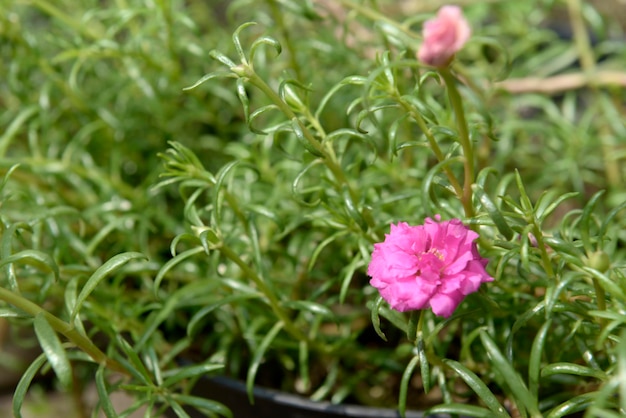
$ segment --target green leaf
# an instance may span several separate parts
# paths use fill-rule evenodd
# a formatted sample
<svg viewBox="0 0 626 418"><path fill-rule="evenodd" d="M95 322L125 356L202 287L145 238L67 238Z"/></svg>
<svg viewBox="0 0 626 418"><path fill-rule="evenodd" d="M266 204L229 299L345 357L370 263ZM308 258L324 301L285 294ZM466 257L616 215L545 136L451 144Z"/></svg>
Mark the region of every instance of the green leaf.
<svg viewBox="0 0 626 418"><path fill-rule="evenodd" d="M164 380L162 386L167 388L183 380L206 375L216 370L223 369L224 364L206 363L205 364L201 364L172 369L168 370L163 373Z"/></svg>
<svg viewBox="0 0 626 418"><path fill-rule="evenodd" d="M592 268L584 266L586 267L582 267L582 270L587 273L595 279L597 279L600 284L607 292L611 293L613 297L617 298L619 300L626 300L626 293L612 280L604 274Z"/></svg>
<svg viewBox="0 0 626 418"><path fill-rule="evenodd" d="M411 377L415 369L419 363L420 357L419 355L413 357L407 365L402 375L398 404L398 410L402 418L406 417L405 416L406 410L406 404L408 388Z"/></svg>
<svg viewBox="0 0 626 418"><path fill-rule="evenodd" d="M22 375L17 385L13 395L12 406L14 418L22 418L21 410L26 394L33 379L41 367L47 362L47 358L44 352L36 358Z"/></svg>
<svg viewBox="0 0 626 418"><path fill-rule="evenodd" d="M30 317L27 315L16 311L12 308L8 308L0 307L0 318L23 318Z"/></svg>
<svg viewBox="0 0 626 418"><path fill-rule="evenodd" d="M104 375L105 371L106 370L104 366L100 366L97 371L95 377L95 382L98 395L100 402L99 401L100 406L105 414L107 418L117 418L118 415L112 404L109 392L108 392Z"/></svg>
<svg viewBox="0 0 626 418"><path fill-rule="evenodd" d="M622 330L620 337L620 341L617 347L617 362L618 364L616 376L617 382L619 382L619 397L620 407L622 411L626 411L626 330Z"/></svg>
<svg viewBox="0 0 626 418"><path fill-rule="evenodd" d="M219 51L215 50L211 50L208 55L213 59L223 64L231 69L235 67L237 65L225 55Z"/></svg>
<svg viewBox="0 0 626 418"><path fill-rule="evenodd" d="M303 130L302 122L295 116L291 121L291 126L292 130L300 144L308 151L313 155L321 158L325 158L325 155L313 145L309 141L305 136Z"/></svg>
<svg viewBox="0 0 626 418"><path fill-rule="evenodd" d="M608 376L602 371L590 367L572 363L562 362L557 363L553 363L546 366L541 370L541 376L544 377L551 376L557 374L564 374L575 375L585 377L593 377L604 381L608 379Z"/></svg>
<svg viewBox="0 0 626 418"><path fill-rule="evenodd" d="M214 212L216 225L222 218L222 203L223 199L219 196L223 196L222 190L228 174L239 164L239 160L234 160L221 167L215 177L216 179L215 186L213 190L212 197L212 201L215 207Z"/></svg>
<svg viewBox="0 0 626 418"><path fill-rule="evenodd" d="M313 202L309 202L305 201L301 194L298 190L301 181L309 170L318 165L323 164L323 161L319 159L315 159L304 167L296 176L293 181L291 186L291 190L293 198L300 204L305 206L312 207L319 205L321 201L319 198Z"/></svg>
<svg viewBox="0 0 626 418"><path fill-rule="evenodd" d="M226 70L219 70L207 74L201 78L192 85L182 89L183 91L187 91L191 90L212 79L217 78L236 78L237 76L231 72ZM233 65L235 64L231 62Z"/></svg>
<svg viewBox="0 0 626 418"><path fill-rule="evenodd" d="M181 262L197 254L202 253L206 250L202 247L197 247L185 251L177 255L162 265L157 274L154 280L153 289L154 294L158 299L158 291L161 282L167 273L175 266Z"/></svg>
<svg viewBox="0 0 626 418"><path fill-rule="evenodd" d="M59 274L59 269L56 263L51 256L43 252L37 250L27 249L11 255L1 260L0 261L0 267L17 262L22 262L38 268L45 267L54 274L55 280L58 280Z"/></svg>
<svg viewBox="0 0 626 418"><path fill-rule="evenodd" d="M350 192L350 187L345 183L342 187L342 197L345 209L348 215L359 227L362 231L366 232L368 228L368 225L363 216L359 210L355 205Z"/></svg>
<svg viewBox="0 0 626 418"><path fill-rule="evenodd" d="M250 48L249 57L249 61L252 62L256 53L256 50L261 46L269 46L273 48L276 52L276 56L280 55L282 51L282 47L280 43L275 39L271 37L267 36L262 36L255 40L252 44Z"/></svg>
<svg viewBox="0 0 626 418"><path fill-rule="evenodd" d="M187 414L181 405L173 399L169 397L168 396L167 401L168 405L170 406L178 418L190 418L189 414Z"/></svg>
<svg viewBox="0 0 626 418"><path fill-rule="evenodd" d="M159 325L172 315L172 313L177 306L186 289L182 288L175 293L170 295L168 299L166 299L161 309L155 312L153 312L145 322L143 333L135 345L133 350L137 351L141 350L150 339L155 331L156 331Z"/></svg>
<svg viewBox="0 0 626 418"><path fill-rule="evenodd" d="M367 79L361 76L349 76L331 88L320 101L318 106L314 114L314 119L320 120L321 114L328 103L333 96L343 87L351 85L360 86L364 85Z"/></svg>
<svg viewBox="0 0 626 418"><path fill-rule="evenodd" d="M253 404L254 402L253 389L254 383L258 369L265 353L274 339L285 325L282 321L278 321L265 336L255 351L251 362L248 369L246 384L247 391L250 403Z"/></svg>
<svg viewBox="0 0 626 418"><path fill-rule="evenodd" d="M610 211L608 215L602 218L603 222L601 226L599 231L598 236L600 240L598 249L602 249L604 241L602 239L605 235L607 230L615 217L621 210L626 209L626 201Z"/></svg>
<svg viewBox="0 0 626 418"><path fill-rule="evenodd" d="M373 307L371 309L371 321L375 331L380 338L387 342L387 338L380 328L380 319L379 312L381 307L385 302L382 296L378 296L375 302Z"/></svg>
<svg viewBox="0 0 626 418"><path fill-rule="evenodd" d="M349 233L349 230L340 230L326 238L317 245L311 254L307 269L310 273L314 269L317 259L319 255L325 247L339 238Z"/></svg>
<svg viewBox="0 0 626 418"><path fill-rule="evenodd" d="M236 90L237 96L241 102L244 113L244 117L248 126L251 126L250 113L250 101L245 87L245 83L243 78L236 79Z"/></svg>
<svg viewBox="0 0 626 418"><path fill-rule="evenodd" d="M476 374L460 363L454 360L444 359L443 362L465 381L470 388L474 391L492 412L494 417L509 418L510 416L492 392L487 386Z"/></svg>
<svg viewBox="0 0 626 418"><path fill-rule="evenodd" d="M475 184L471 186L475 194L479 199L483 207L487 212L489 216L498 230L507 240L511 240L514 236L514 232L507 223L504 217L495 204L478 184Z"/></svg>
<svg viewBox="0 0 626 418"><path fill-rule="evenodd" d="M126 252L113 257L97 269L86 282L78 296L69 322L74 323L76 316L77 316L82 305L86 299L102 280L128 262L134 259L148 259L143 254L136 252Z"/></svg>
<svg viewBox="0 0 626 418"><path fill-rule="evenodd" d="M452 403L448 404L436 406L427 410L424 415L427 417L433 415L446 415L444 414L458 415L468 417L493 418L493 411L482 407L464 404Z"/></svg>
<svg viewBox="0 0 626 418"><path fill-rule="evenodd" d="M426 119L437 125L438 123L436 115L425 103L416 96L410 95L406 95L401 97L401 102L408 104L414 108L416 112Z"/></svg>
<svg viewBox="0 0 626 418"><path fill-rule="evenodd" d="M255 299L264 297L261 293L242 293L239 289L238 292L232 295L221 298L220 300L204 307L195 313L189 321L187 325L187 335L194 336L198 331L198 327L201 325L202 321L205 317L216 309L224 305L249 299Z"/></svg>
<svg viewBox="0 0 626 418"><path fill-rule="evenodd" d="M317 315L320 315L326 317L333 317L334 315L332 311L327 307L321 304L310 301L302 300L293 300L291 301L287 301L283 303L283 306L287 308L302 311L307 311Z"/></svg>
<svg viewBox="0 0 626 418"><path fill-rule="evenodd" d="M50 325L46 319L45 314L42 312L35 316L34 323L34 329L40 345L42 349L60 382L64 388L69 388L72 384L72 369L64 348L54 329Z"/></svg>
<svg viewBox="0 0 626 418"><path fill-rule="evenodd" d="M531 394L519 375L501 352L496 344L487 333L485 330L480 335L481 340L494 367L494 370L499 374L502 381L510 388L513 399L519 408L525 408L532 417L541 417L536 398Z"/></svg>
<svg viewBox="0 0 626 418"><path fill-rule="evenodd" d="M586 410L589 406L593 405L597 392L589 392L575 397L574 397L552 409L550 411L546 416L546 418L558 418L571 415L577 412Z"/></svg>
<svg viewBox="0 0 626 418"><path fill-rule="evenodd" d="M422 198L425 206L424 211L436 213L434 207L440 207L440 204L437 195L434 191L433 185L438 184L435 180L438 174L446 168L446 167L455 163L462 163L462 157L452 157L438 163L431 168L423 179L422 188Z"/></svg>
<svg viewBox="0 0 626 418"><path fill-rule="evenodd" d="M232 40L236 50L239 57L242 62L246 62L246 57L244 52L239 38L241 31L248 27L253 26L257 24L256 22L246 22L237 27L232 36Z"/></svg>
<svg viewBox="0 0 626 418"><path fill-rule="evenodd" d="M145 385L149 387L152 383L152 377L139 357L139 348L132 348L122 335L117 335L117 342L128 359L119 359L127 365L127 369L131 371L135 377Z"/></svg>
<svg viewBox="0 0 626 418"><path fill-rule="evenodd" d="M531 200L526 191L523 182L522 178L518 170L516 168L515 173L515 178L518 189L520 193L520 197L519 197L522 210L523 210L525 215L531 214L533 210L533 206Z"/></svg>
<svg viewBox="0 0 626 418"><path fill-rule="evenodd" d="M218 414L223 417L232 418L233 416L231 411L224 405L218 402L208 399L194 396L177 394L173 394L172 397L176 402L183 404L189 405L195 408L214 414Z"/></svg>
<svg viewBox="0 0 626 418"><path fill-rule="evenodd" d="M551 318L545 322L537 333L532 345L529 361L529 374L528 378L529 382L529 390L533 397L538 398L539 380L541 368L541 362L543 349L548 331L552 323Z"/></svg>
<svg viewBox="0 0 626 418"><path fill-rule="evenodd" d="M309 342L301 340L298 345L298 357L299 373L299 377L302 383L303 388L308 391L310 388L311 382L310 378L309 365Z"/></svg>
<svg viewBox="0 0 626 418"><path fill-rule="evenodd" d="M598 202L600 198L605 192L603 189L592 196L587 203L584 208L580 220L580 228L579 228L583 245L587 254L591 254L593 251L593 244L591 238L591 219L593 216L595 207Z"/></svg>
<svg viewBox="0 0 626 418"><path fill-rule="evenodd" d="M11 118L11 122L0 137L0 157L4 157L7 149L12 139L21 127L25 122L39 111L40 107L36 105L32 105L27 107L22 107L22 110L15 116Z"/></svg>
<svg viewBox="0 0 626 418"><path fill-rule="evenodd" d="M68 281L65 289L64 296L65 308L67 312L72 312L75 306L78 292L78 284L81 277L77 275ZM75 320L71 325L75 327L81 334L86 335L84 327L78 316Z"/></svg>
<svg viewBox="0 0 626 418"><path fill-rule="evenodd" d="M536 207L536 215L539 220L542 221L546 219L562 202L568 199L578 196L581 193L577 192L570 192L559 196L556 200L549 204L544 208L544 205L540 205L540 202L537 202Z"/></svg>
<svg viewBox="0 0 626 418"><path fill-rule="evenodd" d="M3 177L2 181L0 183L0 191L1 193L8 182L8 181L13 172L19 168L20 164L16 163L9 168Z"/></svg>
<svg viewBox="0 0 626 418"><path fill-rule="evenodd" d="M256 134L263 135L267 135L267 132L257 128L254 125L254 120L260 116L268 112L277 110L280 111L280 109L276 104L271 104L259 108L252 112L247 119L247 123L248 129L252 132Z"/></svg>
<svg viewBox="0 0 626 418"><path fill-rule="evenodd" d="M431 390L431 373L430 366L425 350L425 345L424 340L420 337L417 344L417 351L420 362L420 371L422 379L422 383L424 388L424 392L427 393ZM423 312L420 313L423 315Z"/></svg>
<svg viewBox="0 0 626 418"><path fill-rule="evenodd" d="M343 277L341 281L341 285L339 295L339 300L340 304L343 304L347 296L350 285L354 276L356 270L365 266L366 262L362 258L360 255L355 255L352 259L350 263L343 269L342 274Z"/></svg>

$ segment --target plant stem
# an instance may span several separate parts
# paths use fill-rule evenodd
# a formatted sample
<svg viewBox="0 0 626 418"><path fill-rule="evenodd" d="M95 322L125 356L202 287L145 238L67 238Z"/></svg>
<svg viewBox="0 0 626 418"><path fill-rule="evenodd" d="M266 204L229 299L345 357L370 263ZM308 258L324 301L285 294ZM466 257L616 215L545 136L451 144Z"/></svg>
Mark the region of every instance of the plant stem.
<svg viewBox="0 0 626 418"><path fill-rule="evenodd" d="M55 331L63 335L69 340L93 359L97 364L103 364L110 369L121 373L128 376L131 375L124 366L109 357L104 353L89 339L78 331L75 327L52 314L24 297L2 287L0 287L0 299L11 305L15 306L33 317L41 313Z"/></svg>
<svg viewBox="0 0 626 418"><path fill-rule="evenodd" d="M567 0L567 4L570 20L570 24L572 28L574 39L579 56L582 68L586 76L589 76L595 69L595 59L582 13L582 5L580 0Z"/></svg>
<svg viewBox="0 0 626 418"><path fill-rule="evenodd" d="M539 249L544 267L545 270L549 277L553 277L557 283L559 278L555 275L550 258L547 252L547 247L543 239L543 234L541 229L533 215L533 220L533 234L537 242L537 246Z"/></svg>
<svg viewBox="0 0 626 418"><path fill-rule="evenodd" d="M613 86L620 87L626 87L626 73L622 71L600 70L596 70L591 75L581 72L562 74L543 78L537 77L512 78L497 82L493 85L498 89L501 89L513 94L528 93L533 93L558 94L566 91L590 87L609 87Z"/></svg>
<svg viewBox="0 0 626 418"><path fill-rule="evenodd" d="M600 92L596 83L597 76L596 73L596 60L584 19L582 8L581 0L567 0L567 4L574 40L578 53L581 65L585 79L593 81L592 88L594 102L591 106L600 104ZM618 161L614 156L616 146L612 142L610 134L602 134L600 138L603 154L605 170L605 175L610 186L616 186L620 184L619 172L620 172ZM602 131L607 132L607 127L611 124L603 121L600 126Z"/></svg>
<svg viewBox="0 0 626 418"><path fill-rule="evenodd" d="M423 315L423 310L417 311L414 310L410 312L409 320L407 326L407 334L408 340L414 344L417 344L418 336L421 340L422 329L423 323L422 319Z"/></svg>
<svg viewBox="0 0 626 418"><path fill-rule="evenodd" d="M428 140L430 147L438 161L441 162L445 160L445 156L441 150L434 136L419 112L416 111L414 107L396 95L396 100L403 108L413 118ZM451 169L448 166L444 167L444 171L448 179L459 199L461 199L463 194L463 189Z"/></svg>
<svg viewBox="0 0 626 418"><path fill-rule="evenodd" d="M247 78L250 83L261 90L281 111L291 121L295 121L298 125L305 139L311 147L321 155L325 164L330 170L340 186L344 184L348 187L349 193L354 203L359 202L359 196L348 181L341 167L333 150L330 146L325 146L313 136L310 130L306 127L287 103L262 79L255 72L250 65L243 64L233 71L238 75ZM342 188L338 186L338 191Z"/></svg>
<svg viewBox="0 0 626 418"><path fill-rule="evenodd" d="M448 96L454 111L456 118L456 122L459 135L459 139L463 152L465 161L464 168L464 179L463 192L461 200L464 208L466 217L471 218L474 216L474 209L472 203L472 186L475 174L473 149L469 135L469 132L464 110L462 99L456 85L456 81L448 67L443 68L439 68L439 72L444 80L447 88Z"/></svg>
<svg viewBox="0 0 626 418"><path fill-rule="evenodd" d="M313 343L309 339L293 322L285 310L281 306L279 300L272 290L267 285L263 279L229 247L223 244L217 248L223 255L239 266L245 275L254 282L257 287L267 298L271 308L279 320L283 322L286 331L299 341L305 341Z"/></svg>

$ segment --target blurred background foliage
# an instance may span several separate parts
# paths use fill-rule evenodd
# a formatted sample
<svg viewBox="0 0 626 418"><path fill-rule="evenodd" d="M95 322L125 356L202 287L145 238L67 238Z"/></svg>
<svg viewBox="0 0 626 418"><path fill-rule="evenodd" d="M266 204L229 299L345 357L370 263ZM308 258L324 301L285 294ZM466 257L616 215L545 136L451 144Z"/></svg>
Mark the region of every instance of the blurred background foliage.
<svg viewBox="0 0 626 418"><path fill-rule="evenodd" d="M441 86L404 63L413 58L417 43L411 37L442 2L368 1L363 4L405 23L405 30L348 9L349 2L257 0L148 0L142 1L0 0L0 173L5 179L0 188L1 259L22 253L24 262L3 265L1 281L62 318L81 283L106 261L125 251L141 251L150 261L134 261L94 290L85 312L94 340L114 341L122 334L139 350L154 346L159 365L165 370L202 329L216 331L205 339L217 362L229 356L228 372L241 375L269 324L254 319L261 303L244 305L245 315L224 310L204 313L187 329L199 306L209 306L229 292L199 295L192 285L200 277L238 275L238 268L224 266L216 255L165 269L174 237L180 254L199 245L192 237L214 218L216 200L208 191L207 173L224 174L225 188L244 204L249 224L240 225L237 210L225 209L218 225L233 247L247 249L256 238L260 248L247 255L265 273L273 271L276 287L289 284L293 300L322 300L335 314L353 321L353 347L372 336L371 324L360 321L372 296L363 273L371 243L383 235L388 222L422 219L435 211L458 216L458 204L448 201L444 183L431 168L436 162L421 137L422 131L383 93L392 86L405 95L416 94L441 127L454 126ZM581 260L603 246L588 236L606 238L613 268L623 267L626 242L626 218L615 215L611 227L585 207L607 214L626 201L626 93L623 70L626 61L624 8L620 1L464 1L475 39L459 54L455 68L465 82L463 89L472 138L478 143L479 169L492 166L500 173L520 172L526 191L516 189L514 176L484 176L482 186L491 197L511 194L513 201L526 194L535 202L549 189L544 208L569 192L579 192L542 219L556 249L562 240L576 245L562 250ZM313 164L303 173L302 166L314 162L294 137L280 132L285 115L270 111L255 115L252 125L231 80L213 80L196 89L182 91L219 66L208 54L214 49L234 58L233 31L245 20L259 23L240 34L245 49L262 34L278 39L284 51L277 58L272 48L257 48L253 69L277 91L286 79L299 100L313 112L331 90L347 79L314 118L328 134L346 127L354 131L335 142L342 168L363 200L355 202L361 212L374 218L351 218L341 191L328 192L334 182L323 168ZM549 286L538 268L526 264L539 258L526 236L490 251L503 262L492 267L514 279L500 284L500 307L489 327L508 329ZM577 344L560 361L577 361L597 331L578 305L563 315L581 315L581 339L563 327L557 337L568 336ZM396 372L395 387L405 364L389 360L388 352L376 346L378 367ZM292 355L299 348L286 344L269 363L297 369ZM528 347L516 346L516 353L528 351L541 322L530 316L516 326L526 329ZM517 232L526 231L525 219L509 205L497 203ZM178 168L185 186L153 188L165 173L173 179ZM258 90L247 89L250 110L258 109L269 102ZM567 11L579 3L586 31L580 33ZM33 320L13 313L0 304L4 316L22 325ZM234 281L226 286L254 300L255 292ZM582 299L591 295L592 284L579 282L574 292ZM454 330L434 346L445 353L453 342ZM337 330L316 316L321 335L332 336ZM386 348L402 359L410 358L410 346ZM397 76L389 85L377 82L392 65ZM449 132L442 128L436 136L455 153ZM319 200L324 203L294 218L289 215ZM606 368L615 358L601 353L597 368ZM340 308L339 297L348 296L356 311ZM362 375L346 376L347 387L358 386ZM387 374L371 378L376 386L389 383ZM312 379L321 385L324 370L311 370ZM459 326L465 334L482 323L468 322ZM400 342L403 334L387 325L386 332ZM559 88L554 76L575 75ZM123 344L117 342L109 354L119 358ZM12 339L31 347L35 337L16 338ZM277 259L276 267L269 258L254 260L262 252ZM355 358L356 369L374 357ZM225 332L233 332L232 341L216 338ZM94 376L91 365L78 378ZM620 314L613 319L616 328L625 322ZM501 341L513 341L512 333L500 335ZM224 169L237 160L241 167ZM490 224L486 215L476 223ZM567 272L572 282L578 273Z"/></svg>

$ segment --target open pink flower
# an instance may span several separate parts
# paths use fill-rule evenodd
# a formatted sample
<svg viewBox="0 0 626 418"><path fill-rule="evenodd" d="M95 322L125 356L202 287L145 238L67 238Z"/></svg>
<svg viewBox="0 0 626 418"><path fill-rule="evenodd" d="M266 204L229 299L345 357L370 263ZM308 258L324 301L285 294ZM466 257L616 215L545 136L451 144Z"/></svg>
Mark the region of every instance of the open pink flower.
<svg viewBox="0 0 626 418"><path fill-rule="evenodd" d="M460 8L456 6L444 6L439 11L436 17L425 22L423 26L423 41L418 52L418 59L422 62L429 65L437 67L445 67L452 58L455 53L462 48L469 38L471 34L471 29Z"/></svg>
<svg viewBox="0 0 626 418"><path fill-rule="evenodd" d="M493 281L484 268L488 261L481 257L474 242L478 234L464 226L459 219L440 222L438 215L435 220L427 218L424 225L411 226L404 222L391 225L390 233L386 234L384 242L375 244L368 272L371 277L370 284L378 289L381 295L393 309L400 311L419 310L429 307L439 316L449 317L467 295L478 290L481 283Z"/></svg>

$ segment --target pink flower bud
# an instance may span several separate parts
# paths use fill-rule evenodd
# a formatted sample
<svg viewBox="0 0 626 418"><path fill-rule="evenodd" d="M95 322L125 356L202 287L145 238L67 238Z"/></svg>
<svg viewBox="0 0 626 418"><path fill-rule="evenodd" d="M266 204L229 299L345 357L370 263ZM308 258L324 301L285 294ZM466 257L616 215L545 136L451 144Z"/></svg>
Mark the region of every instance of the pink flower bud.
<svg viewBox="0 0 626 418"><path fill-rule="evenodd" d="M449 317L467 295L478 290L482 283L494 280L485 270L487 260L481 257L474 241L479 235L468 228L458 219L439 222L439 216L434 219L426 218L424 225L411 226L403 222L391 226L391 232L385 236L384 242L375 244L371 261L368 268L368 274L371 278L370 284L378 289L382 297L390 304L391 308L400 311L418 310L430 307L436 315Z"/></svg>
<svg viewBox="0 0 626 418"><path fill-rule="evenodd" d="M437 67L446 67L455 53L462 48L469 38L471 34L471 29L460 8L456 6L444 6L439 11L436 17L425 22L423 26L423 41L418 52L418 59L422 62L429 65Z"/></svg>

